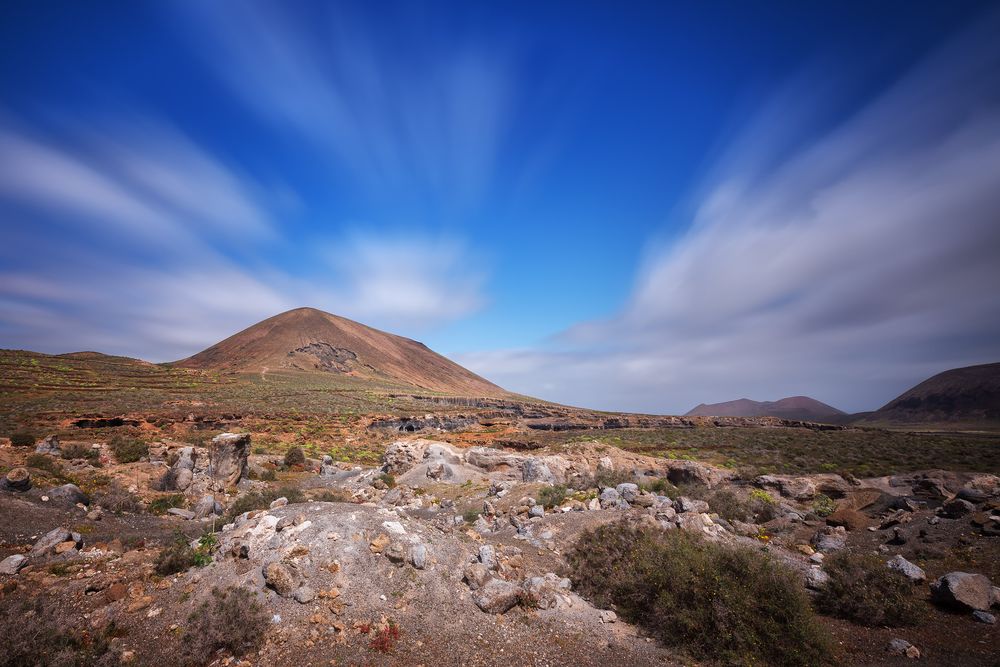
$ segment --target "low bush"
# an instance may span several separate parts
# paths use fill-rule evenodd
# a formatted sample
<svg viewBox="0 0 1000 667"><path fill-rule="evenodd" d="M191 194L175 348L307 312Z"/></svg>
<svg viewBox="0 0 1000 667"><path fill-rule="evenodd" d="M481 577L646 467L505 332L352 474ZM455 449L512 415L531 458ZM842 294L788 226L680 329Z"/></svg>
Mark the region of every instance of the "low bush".
<svg viewBox="0 0 1000 667"><path fill-rule="evenodd" d="M616 487L620 484L625 483L629 483L634 481L632 472L618 469L613 469L609 470L603 469L595 473L593 486L600 487Z"/></svg>
<svg viewBox="0 0 1000 667"><path fill-rule="evenodd" d="M189 538L182 533L177 532L172 543L161 551L157 559L155 567L157 572L162 575L167 576L185 571L195 566L202 567L209 564L212 560L212 554L218 543L216 536L210 532L199 538L197 547L191 547Z"/></svg>
<svg viewBox="0 0 1000 667"><path fill-rule="evenodd" d="M117 462L122 464L136 462L145 457L147 457L149 452L147 443L137 438L117 434L111 438L108 444Z"/></svg>
<svg viewBox="0 0 1000 667"><path fill-rule="evenodd" d="M9 604L0 605L0 626L12 630L4 635L3 650L0 654L0 665L14 667L45 665L65 667L109 667L121 665L120 655L112 649L111 641L114 637L123 635L120 628L112 621L98 629L87 627L79 628L68 625L59 606L49 598L38 597L16 604L12 599Z"/></svg>
<svg viewBox="0 0 1000 667"><path fill-rule="evenodd" d="M924 607L914 593L914 586L903 577L889 569L881 559L874 555L842 551L827 558L823 566L830 579L816 597L816 606L822 613L850 620L863 625L899 627L917 624L921 619Z"/></svg>
<svg viewBox="0 0 1000 667"><path fill-rule="evenodd" d="M186 571L195 565L196 556L195 551L190 545L187 537L182 534L177 534L173 542L161 551L156 561L155 568L157 573L167 576Z"/></svg>
<svg viewBox="0 0 1000 667"><path fill-rule="evenodd" d="M268 468L263 471L260 475L260 480L265 481L276 481L277 477L275 470Z"/></svg>
<svg viewBox="0 0 1000 667"><path fill-rule="evenodd" d="M712 493L707 500L712 511L728 521L746 521L751 518L749 508L748 500L734 491L729 489L721 489Z"/></svg>
<svg viewBox="0 0 1000 667"><path fill-rule="evenodd" d="M86 459L91 461L99 459L99 452L88 445L81 443L67 443L60 446L60 456L64 459L68 460L81 459Z"/></svg>
<svg viewBox="0 0 1000 667"><path fill-rule="evenodd" d="M196 608L190 616L179 661L185 665L203 665L208 657L221 650L227 651L234 656L239 657L258 649L263 641L270 622L270 615L259 602L256 594L238 586L225 589L213 588L211 597Z"/></svg>
<svg viewBox="0 0 1000 667"><path fill-rule="evenodd" d="M9 437L12 446L19 447L34 447L36 439L32 433L24 431L11 433Z"/></svg>
<svg viewBox="0 0 1000 667"><path fill-rule="evenodd" d="M141 511L142 507L137 496L118 483L112 482L105 490L95 496L95 500L98 505L104 509L115 514L130 513L137 513Z"/></svg>
<svg viewBox="0 0 1000 667"><path fill-rule="evenodd" d="M291 447L286 453L284 459L284 464L287 468L291 468L295 466L304 466L306 459L303 450L299 447Z"/></svg>
<svg viewBox="0 0 1000 667"><path fill-rule="evenodd" d="M349 490L341 488L334 488L330 489L326 489L319 493L314 495L313 499L322 502L337 502L346 503L353 502L352 494Z"/></svg>
<svg viewBox="0 0 1000 667"><path fill-rule="evenodd" d="M185 501L184 494L170 494L156 498L150 502L147 508L148 512L152 514L161 515L165 514L169 509L173 508L182 507Z"/></svg>
<svg viewBox="0 0 1000 667"><path fill-rule="evenodd" d="M171 491L176 489L176 485L177 471L171 467L164 471L164 473L157 479L152 482L152 488L157 491Z"/></svg>
<svg viewBox="0 0 1000 667"><path fill-rule="evenodd" d="M566 500L567 494L567 487L563 485L555 485L542 488L538 494L538 501L546 508L551 508L559 506Z"/></svg>
<svg viewBox="0 0 1000 667"><path fill-rule="evenodd" d="M381 474L378 478L380 480L385 484L387 488L391 489L396 486L396 480L394 476L390 473L386 472Z"/></svg>
<svg viewBox="0 0 1000 667"><path fill-rule="evenodd" d="M618 522L584 532L568 557L575 589L601 607L614 606L626 620L643 626L667 645L688 651L698 658L734 665L821 665L829 662L831 643L815 617L808 598L800 582L793 573L764 554L750 549L711 543L683 531L664 531Z"/></svg>
<svg viewBox="0 0 1000 667"><path fill-rule="evenodd" d="M35 453L28 456L25 463L27 467L32 468L50 473L57 476L61 471L59 465L52 459L45 455Z"/></svg>
<svg viewBox="0 0 1000 667"><path fill-rule="evenodd" d="M221 525L231 522L237 517L246 512L267 509L273 501L284 496L290 504L305 502L305 497L299 489L292 487L283 487L276 490L271 489L251 492L237 498L227 511Z"/></svg>

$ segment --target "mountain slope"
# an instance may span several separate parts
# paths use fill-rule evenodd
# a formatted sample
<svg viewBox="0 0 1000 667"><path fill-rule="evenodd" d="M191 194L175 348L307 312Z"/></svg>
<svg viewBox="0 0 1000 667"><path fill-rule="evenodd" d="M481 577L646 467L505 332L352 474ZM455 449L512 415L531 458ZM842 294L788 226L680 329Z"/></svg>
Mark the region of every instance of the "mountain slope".
<svg viewBox="0 0 1000 667"><path fill-rule="evenodd" d="M1000 362L948 370L933 376L905 392L878 410L864 417L863 421L901 423L1000 422Z"/></svg>
<svg viewBox="0 0 1000 667"><path fill-rule="evenodd" d="M261 373L271 371L295 371L336 374L384 382L403 384L426 390L464 396L498 396L507 394L504 390L431 350L421 343L385 332L312 308L299 308L266 319L188 358L171 364L179 367L228 372Z"/></svg>
<svg viewBox="0 0 1000 667"><path fill-rule="evenodd" d="M838 409L806 396L785 397L777 401L760 402L744 398L727 402L712 404L700 404L690 411L684 416L719 416L742 417L772 416L786 419L809 420L817 420L845 414Z"/></svg>

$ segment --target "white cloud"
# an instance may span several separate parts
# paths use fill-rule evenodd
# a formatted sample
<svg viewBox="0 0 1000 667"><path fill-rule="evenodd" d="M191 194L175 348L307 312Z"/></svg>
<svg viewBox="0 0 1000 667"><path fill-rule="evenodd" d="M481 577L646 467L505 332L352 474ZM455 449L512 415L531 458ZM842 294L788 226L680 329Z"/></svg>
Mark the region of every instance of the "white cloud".
<svg viewBox="0 0 1000 667"><path fill-rule="evenodd" d="M938 54L858 114L799 151L776 158L765 147L787 145L780 127L798 127L794 104L770 110L779 116L760 119L750 127L780 133L739 140L740 150L725 157L695 207L689 233L667 246L653 245L623 312L610 320L582 324L536 350L463 356L472 369L510 388L567 402L608 408L681 412L700 402L714 402L746 396L765 400L803 392L847 410L874 409L917 380L949 367L997 360L1000 353L1000 136L1000 89L994 84L1000 53L985 27ZM797 92L805 100L811 92L805 87Z"/></svg>

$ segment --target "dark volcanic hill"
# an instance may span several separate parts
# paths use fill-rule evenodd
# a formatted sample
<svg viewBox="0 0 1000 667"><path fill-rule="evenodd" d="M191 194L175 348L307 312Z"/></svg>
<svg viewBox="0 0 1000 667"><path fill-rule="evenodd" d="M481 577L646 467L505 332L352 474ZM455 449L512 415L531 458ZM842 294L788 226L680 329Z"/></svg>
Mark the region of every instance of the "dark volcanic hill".
<svg viewBox="0 0 1000 667"><path fill-rule="evenodd" d="M299 308L272 317L250 327L188 358L171 364L179 367L228 372L259 373L271 371L293 371L338 374L381 382L407 385L426 390L461 396L484 397L507 395L504 390L413 340L391 334L312 308Z"/></svg>
<svg viewBox="0 0 1000 667"><path fill-rule="evenodd" d="M746 417L771 416L786 419L817 421L846 414L838 409L806 396L795 396L773 401L760 402L744 398L727 402L712 404L700 404L690 411L684 416L713 416Z"/></svg>
<svg viewBox="0 0 1000 667"><path fill-rule="evenodd" d="M1000 362L949 370L933 376L905 392L878 410L864 417L862 421L901 423L955 423L1000 422Z"/></svg>

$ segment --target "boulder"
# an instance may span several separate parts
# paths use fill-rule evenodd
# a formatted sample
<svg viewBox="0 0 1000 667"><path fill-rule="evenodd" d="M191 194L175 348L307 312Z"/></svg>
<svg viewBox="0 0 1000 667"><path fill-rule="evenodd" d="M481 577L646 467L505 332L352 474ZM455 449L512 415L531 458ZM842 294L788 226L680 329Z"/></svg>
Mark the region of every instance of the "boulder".
<svg viewBox="0 0 1000 667"><path fill-rule="evenodd" d="M529 457L524 460L522 470L522 478L524 482L539 482L549 484L555 484L556 479L548 466L538 459Z"/></svg>
<svg viewBox="0 0 1000 667"><path fill-rule="evenodd" d="M27 563L28 558L20 554L14 554L0 561L0 575L16 575Z"/></svg>
<svg viewBox="0 0 1000 667"><path fill-rule="evenodd" d="M549 609L557 606L560 595L570 590L571 584L569 579L560 577L553 573L548 573L543 576L532 577L524 582L523 587L525 599L529 601L531 605L539 609Z"/></svg>
<svg viewBox="0 0 1000 667"><path fill-rule="evenodd" d="M622 499L631 504L635 502L641 492L637 484L631 483L622 483L617 486L616 490L622 498Z"/></svg>
<svg viewBox="0 0 1000 667"><path fill-rule="evenodd" d="M478 553L479 562L485 567L490 570L495 570L498 564L494 547L488 544L480 546Z"/></svg>
<svg viewBox="0 0 1000 667"><path fill-rule="evenodd" d="M823 553L828 553L841 550L846 547L846 535L844 529L841 527L837 529L827 529L819 531L813 536L812 543L816 550Z"/></svg>
<svg viewBox="0 0 1000 667"><path fill-rule="evenodd" d="M57 456L61 453L60 444L58 436L53 434L46 437L37 443L35 451L36 453Z"/></svg>
<svg viewBox="0 0 1000 667"><path fill-rule="evenodd" d="M607 487L601 491L599 498L600 508L605 509L618 507L622 501L621 497L617 490L611 487Z"/></svg>
<svg viewBox="0 0 1000 667"><path fill-rule="evenodd" d="M295 592L298 587L297 577L293 573L290 568L279 562L275 561L265 565L262 572L264 577L266 586L272 589L282 597L289 597Z"/></svg>
<svg viewBox="0 0 1000 667"><path fill-rule="evenodd" d="M530 508L528 513L530 518L543 518L545 513L542 505L535 505Z"/></svg>
<svg viewBox="0 0 1000 667"><path fill-rule="evenodd" d="M997 621L996 617L992 614L984 611L977 610L972 613L973 619L978 622L990 625L994 625Z"/></svg>
<svg viewBox="0 0 1000 667"><path fill-rule="evenodd" d="M438 481L452 479L455 475L454 470L451 465L441 460L437 460L427 465L426 474L425 472L427 478Z"/></svg>
<svg viewBox="0 0 1000 667"><path fill-rule="evenodd" d="M932 601L943 606L973 610L987 611L990 607L992 600L992 587L988 578L983 575L960 572L952 572L941 577L931 584Z"/></svg>
<svg viewBox="0 0 1000 667"><path fill-rule="evenodd" d="M193 479L193 470L186 468L182 468L178 470L174 470L173 479L173 488L180 491L186 491L191 486Z"/></svg>
<svg viewBox="0 0 1000 667"><path fill-rule="evenodd" d="M0 481L0 490L19 492L24 492L30 490L31 486L31 476L27 469L22 467L16 467L9 471Z"/></svg>
<svg viewBox="0 0 1000 667"><path fill-rule="evenodd" d="M926 580L926 574L923 569L902 557L901 555L897 555L887 562L888 568L901 574L912 582L916 583L921 582Z"/></svg>
<svg viewBox="0 0 1000 667"><path fill-rule="evenodd" d="M70 505L74 505L78 504L89 505L89 498L79 487L74 484L69 483L51 489L45 494L53 501L61 504Z"/></svg>
<svg viewBox="0 0 1000 667"><path fill-rule="evenodd" d="M949 518L959 518L965 516L974 512L976 508L971 502L961 499L956 499L945 503L941 509L942 515Z"/></svg>
<svg viewBox="0 0 1000 667"><path fill-rule="evenodd" d="M336 472L337 469L333 459L330 455L324 455L319 471L320 476L333 476Z"/></svg>
<svg viewBox="0 0 1000 667"><path fill-rule="evenodd" d="M63 527L59 527L52 530L38 540L33 546L28 555L29 559L42 558L56 554L56 550L59 545L68 542L74 542L77 546L82 545L82 539L78 534L74 533Z"/></svg>
<svg viewBox="0 0 1000 667"><path fill-rule="evenodd" d="M470 562L465 567L463 573L463 578L472 590L476 590L482 587L489 580L491 576L488 569L481 562Z"/></svg>
<svg viewBox="0 0 1000 667"><path fill-rule="evenodd" d="M430 441L424 440L403 440L390 443L383 455L383 470L394 475L399 475L407 471L422 460Z"/></svg>
<svg viewBox="0 0 1000 667"><path fill-rule="evenodd" d="M696 500L681 496L677 500L674 506L679 512L684 513L692 512L699 513L706 513L710 511L710 508L708 503L702 500Z"/></svg>
<svg viewBox="0 0 1000 667"><path fill-rule="evenodd" d="M295 590L292 596L294 600L302 604L306 604L313 601L317 596L316 592L311 587L304 585Z"/></svg>
<svg viewBox="0 0 1000 667"><path fill-rule="evenodd" d="M518 603L522 594L522 589L515 584L496 578L491 578L480 588L473 593L473 599L479 608L486 613L501 614L506 612Z"/></svg>
<svg viewBox="0 0 1000 667"><path fill-rule="evenodd" d="M248 456L250 449L251 438L249 434L223 433L212 439L210 449L210 459L208 473L214 479L228 487L236 486L247 474L248 468Z"/></svg>
<svg viewBox="0 0 1000 667"><path fill-rule="evenodd" d="M427 557L427 547L423 544L415 544L409 549L408 559L410 563L414 568L422 570L426 567Z"/></svg>
<svg viewBox="0 0 1000 667"><path fill-rule="evenodd" d="M854 531L863 530L873 523L870 518L858 510L843 508L835 511L826 518L826 522L832 526L842 526L850 531Z"/></svg>
<svg viewBox="0 0 1000 667"><path fill-rule="evenodd" d="M890 640L887 650L891 655L900 656L916 659L920 657L920 651L908 641L899 638Z"/></svg>
<svg viewBox="0 0 1000 667"><path fill-rule="evenodd" d="M212 495L205 495L196 503L193 509L195 519L202 519L214 515L222 515L222 506L215 499Z"/></svg>
<svg viewBox="0 0 1000 667"><path fill-rule="evenodd" d="M814 565L806 571L805 580L806 587L811 590L820 590L826 585L829 580L829 575L818 566Z"/></svg>
<svg viewBox="0 0 1000 667"><path fill-rule="evenodd" d="M195 513L189 510L184 509L174 507L176 508L170 508L166 511L168 513L186 520L191 520L195 518Z"/></svg>

